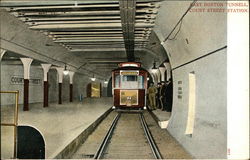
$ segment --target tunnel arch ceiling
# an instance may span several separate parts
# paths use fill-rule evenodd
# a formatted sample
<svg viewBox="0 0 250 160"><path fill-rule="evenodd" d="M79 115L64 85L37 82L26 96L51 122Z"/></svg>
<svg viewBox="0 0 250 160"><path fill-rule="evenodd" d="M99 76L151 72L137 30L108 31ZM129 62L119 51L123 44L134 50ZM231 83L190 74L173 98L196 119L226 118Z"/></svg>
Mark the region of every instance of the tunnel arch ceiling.
<svg viewBox="0 0 250 160"><path fill-rule="evenodd" d="M198 12L188 12L181 22L176 28L169 38L163 45L167 53L171 63L172 68L179 66L216 50L225 47L227 44L227 13L205 12L204 13ZM159 11L155 24L154 31L161 42L171 33L175 26L190 6L193 1L162 1L161 8ZM197 1L196 4L201 2L205 3L210 1ZM177 32L177 35L174 39L174 36ZM221 2L223 1L214 1L216 2Z"/></svg>
<svg viewBox="0 0 250 160"><path fill-rule="evenodd" d="M57 43L53 43L53 39L46 36L38 31L28 29L28 26L20 21L17 21L15 17L8 14L5 10L1 9L1 18L4 23L1 23L1 46L4 47L10 45L19 45L15 48L23 46L23 50L17 49L17 51L27 50L22 54L28 54L30 53L33 58L61 65L65 63L72 65L72 70L76 70L88 61L84 60L86 54L97 54L102 51L109 52L106 56L112 55L116 58L126 58L124 48L120 51L122 49L113 48L109 50L104 48L103 50L94 52L87 48L81 55L76 49L76 54L69 53L67 49ZM186 17L183 21L181 31L175 40L169 40L163 45L169 56L172 66L175 67L198 57L215 50L226 45L226 14L213 14L212 16L208 13L202 16L198 13L188 13ZM144 54L151 54L151 56L158 55L165 55L158 49L156 49L164 39L169 34L192 1L177 2L171 1L161 1L159 12L155 20L155 25L153 30L159 39L153 42L151 41L144 49L138 48L139 53L145 52ZM10 1L5 0L1 2L1 7L13 5ZM154 56L159 59L159 63L164 60L167 56ZM39 4L44 3L41 1L39 2L30 0L30 2L39 3ZM203 26L202 30L199 28L201 23L207 23L202 25ZM211 34L215 36L211 38L206 36ZM17 4L22 4L22 2L16 1ZM68 4L72 4L73 2L69 0ZM60 1L54 1L57 5ZM48 4L48 0L43 2ZM140 59L142 54L138 54ZM202 40L197 39L202 37ZM115 51L116 55L113 54Z"/></svg>
<svg viewBox="0 0 250 160"><path fill-rule="evenodd" d="M102 77L107 78L111 70L117 67L117 63L127 61L126 53L123 38L122 31L120 25L119 1L66 1L39 1L29 0L24 2L20 1L11 1L5 0L1 2L1 21L5 23L1 23L1 48L20 54L48 63L60 66L68 65L68 69L81 73L88 74L93 73ZM140 61L147 70L151 67L153 59L159 59L159 57L165 57L166 53L155 52L147 45L155 42L156 38L153 32L154 23L160 6L159 0L139 0L136 4L136 15L134 23L135 27L134 35L135 39L135 45L134 52L136 61ZM88 43L83 37L81 27L85 27L91 30L84 30L84 35L90 38ZM65 29L61 24L63 19L66 26L72 25L74 30L70 27ZM83 24L79 22L79 16L85 15ZM92 27L96 28L95 33L91 33ZM103 41L105 36L110 39ZM117 41L112 42L115 36ZM97 40L96 44L90 43ZM99 23L93 23L93 20ZM105 27L108 23L110 26ZM103 12L105 8L107 11ZM68 14L66 16L62 14ZM99 19L101 15L101 20ZM80 44L75 44L79 42Z"/></svg>

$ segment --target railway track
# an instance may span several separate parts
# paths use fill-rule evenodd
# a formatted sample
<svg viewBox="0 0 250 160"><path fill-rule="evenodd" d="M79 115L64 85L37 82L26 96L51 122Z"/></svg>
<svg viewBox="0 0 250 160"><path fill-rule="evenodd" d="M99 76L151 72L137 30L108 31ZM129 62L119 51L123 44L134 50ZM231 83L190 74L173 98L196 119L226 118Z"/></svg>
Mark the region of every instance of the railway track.
<svg viewBox="0 0 250 160"><path fill-rule="evenodd" d="M114 119L111 126L108 131L99 147L93 158L96 159L126 159L130 158L135 159L163 159L157 147L149 130L146 122L144 117L142 113L123 113L119 112Z"/></svg>

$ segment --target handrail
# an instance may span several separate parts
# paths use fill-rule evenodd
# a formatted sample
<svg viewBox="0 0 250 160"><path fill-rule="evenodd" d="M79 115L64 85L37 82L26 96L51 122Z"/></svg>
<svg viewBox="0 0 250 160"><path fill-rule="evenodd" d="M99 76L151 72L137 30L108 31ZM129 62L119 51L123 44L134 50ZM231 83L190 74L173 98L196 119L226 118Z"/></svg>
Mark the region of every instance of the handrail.
<svg viewBox="0 0 250 160"><path fill-rule="evenodd" d="M19 93L18 89L17 91L0 91L0 93Z"/></svg>
<svg viewBox="0 0 250 160"><path fill-rule="evenodd" d="M14 159L17 158L17 145L18 137L17 133L18 119L18 106L19 96L19 92L18 90L16 91L0 91L0 94L15 94L15 106L14 119L14 123L1 123L1 126L10 126L14 127L14 153L13 157Z"/></svg>

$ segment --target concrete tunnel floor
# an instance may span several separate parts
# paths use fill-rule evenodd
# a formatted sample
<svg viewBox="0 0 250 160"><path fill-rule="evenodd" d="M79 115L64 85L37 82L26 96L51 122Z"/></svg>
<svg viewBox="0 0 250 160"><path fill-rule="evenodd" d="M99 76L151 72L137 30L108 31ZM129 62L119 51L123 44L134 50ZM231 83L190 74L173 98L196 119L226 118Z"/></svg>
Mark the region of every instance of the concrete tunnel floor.
<svg viewBox="0 0 250 160"><path fill-rule="evenodd" d="M55 103L50 103L48 107L44 108L42 103L30 104L29 111L22 111L22 105L19 105L19 117L18 121L19 125L27 125L32 126L39 130L42 134L45 140L45 158L54 158L61 151L73 140L84 130L99 118L103 114L112 107L112 98L108 97L104 97L100 98L85 98L82 102L64 103L60 105ZM7 130L2 127L1 134L1 149L2 153L1 158L5 158L10 159L13 155L12 153L13 149L13 139L10 133L8 138L6 135L6 130L8 134L12 131ZM9 120L11 115L11 110L2 109L2 122L7 120L3 118L7 116Z"/></svg>
<svg viewBox="0 0 250 160"><path fill-rule="evenodd" d="M50 103L48 107L44 108L42 103L29 104L30 111L23 111L22 109L23 105L19 105L19 115L18 124L32 126L40 131L44 138L45 142L45 158L48 159L55 158L61 151L94 122L102 115L112 107L113 97L103 97L101 98L85 98L82 102L64 103L60 105L56 103ZM7 129L2 127L1 136L1 147L2 153L1 158L11 158L13 155L13 135L12 137L13 130ZM14 107L10 107L2 106L1 109L2 116L1 117L2 122L9 122L14 119L11 119ZM170 112L167 112L159 110L152 111L157 120L160 127L161 127L160 121L167 121L170 117Z"/></svg>

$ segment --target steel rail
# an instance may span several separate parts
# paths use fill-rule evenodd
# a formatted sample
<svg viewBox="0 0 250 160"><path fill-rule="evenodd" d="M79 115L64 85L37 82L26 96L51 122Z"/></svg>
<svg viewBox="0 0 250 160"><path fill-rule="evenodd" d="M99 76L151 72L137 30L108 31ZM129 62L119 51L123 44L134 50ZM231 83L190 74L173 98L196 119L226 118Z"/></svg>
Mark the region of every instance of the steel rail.
<svg viewBox="0 0 250 160"><path fill-rule="evenodd" d="M156 159L162 159L162 157L158 148L149 130L144 117L142 113L141 112L140 117L141 123L147 139L153 153Z"/></svg>
<svg viewBox="0 0 250 160"><path fill-rule="evenodd" d="M104 138L102 142L94 156L94 159L100 159L102 156L105 149L107 145L108 141L111 137L117 123L121 115L121 113L118 113L116 117L114 119L112 123L110 128Z"/></svg>

